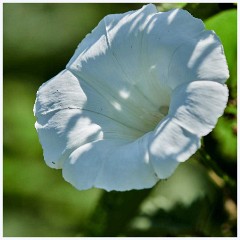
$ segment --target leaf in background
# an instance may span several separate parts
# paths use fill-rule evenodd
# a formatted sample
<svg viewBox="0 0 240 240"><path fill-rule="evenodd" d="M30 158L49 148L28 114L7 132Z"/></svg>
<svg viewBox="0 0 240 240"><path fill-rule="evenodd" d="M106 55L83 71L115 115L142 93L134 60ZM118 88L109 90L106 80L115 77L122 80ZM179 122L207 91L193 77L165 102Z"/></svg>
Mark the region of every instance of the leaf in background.
<svg viewBox="0 0 240 240"><path fill-rule="evenodd" d="M191 13L194 17L199 18L203 20L208 18L212 16L221 11L220 7L219 9L219 4L215 3L189 3L182 9L184 9Z"/></svg>
<svg viewBox="0 0 240 240"><path fill-rule="evenodd" d="M187 4L185 3L159 3L161 4L156 3L156 4L158 11L165 12L163 11L168 11L175 8L182 8Z"/></svg>

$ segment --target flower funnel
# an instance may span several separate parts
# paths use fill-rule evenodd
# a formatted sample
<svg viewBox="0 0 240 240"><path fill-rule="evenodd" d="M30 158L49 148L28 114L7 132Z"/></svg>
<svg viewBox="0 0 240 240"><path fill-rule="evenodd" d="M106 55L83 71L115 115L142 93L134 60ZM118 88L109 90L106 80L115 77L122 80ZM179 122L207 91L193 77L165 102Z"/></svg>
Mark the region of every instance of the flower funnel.
<svg viewBox="0 0 240 240"><path fill-rule="evenodd" d="M136 11L132 11L122 14L107 15L89 35L81 42L64 70L41 86L38 91L34 109L34 113L37 119L35 124L44 153L44 159L50 168L62 169L64 179L80 190L87 189L94 187L109 190L124 191L134 189L150 188L160 179L165 179L171 176L179 164L189 158L200 146L201 137L207 135L215 126L218 118L222 115L228 99L228 90L225 83L229 76L228 68L222 45L219 39L213 31L206 30L202 21L194 17L185 10L177 9L166 12L158 12L154 4L149 4Z"/></svg>

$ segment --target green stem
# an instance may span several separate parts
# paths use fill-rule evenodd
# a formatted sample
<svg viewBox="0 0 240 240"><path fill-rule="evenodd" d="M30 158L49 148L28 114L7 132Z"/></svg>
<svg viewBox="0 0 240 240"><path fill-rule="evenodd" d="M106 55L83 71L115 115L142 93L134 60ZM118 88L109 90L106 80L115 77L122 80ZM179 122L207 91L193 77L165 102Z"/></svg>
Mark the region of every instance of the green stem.
<svg viewBox="0 0 240 240"><path fill-rule="evenodd" d="M198 152L199 152L200 160L203 164L205 166L209 169L213 170L219 177L223 179L226 185L232 188L234 188L236 184L234 180L226 174L210 156L205 150L203 146Z"/></svg>
<svg viewBox="0 0 240 240"><path fill-rule="evenodd" d="M123 192L111 191L113 192L104 192L89 222L87 231L86 236L93 237L97 236L100 237L112 237L121 236L124 232L129 223L136 215L139 210L141 204L144 200L150 193L153 189L146 189L142 190L134 190Z"/></svg>

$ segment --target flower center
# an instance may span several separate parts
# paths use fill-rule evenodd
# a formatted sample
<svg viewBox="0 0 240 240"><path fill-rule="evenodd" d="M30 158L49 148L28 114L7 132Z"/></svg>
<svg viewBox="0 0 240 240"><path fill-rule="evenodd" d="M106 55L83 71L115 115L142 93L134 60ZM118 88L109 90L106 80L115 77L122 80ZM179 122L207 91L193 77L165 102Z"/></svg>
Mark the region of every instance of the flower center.
<svg viewBox="0 0 240 240"><path fill-rule="evenodd" d="M131 139L136 139L142 136L146 133L155 129L158 124L168 113L171 92L170 89L161 87L155 84L155 85L146 86L143 90L143 86L133 85L126 90L121 89L118 94L118 101L109 101L117 113L117 121L133 130L129 132L127 138Z"/></svg>

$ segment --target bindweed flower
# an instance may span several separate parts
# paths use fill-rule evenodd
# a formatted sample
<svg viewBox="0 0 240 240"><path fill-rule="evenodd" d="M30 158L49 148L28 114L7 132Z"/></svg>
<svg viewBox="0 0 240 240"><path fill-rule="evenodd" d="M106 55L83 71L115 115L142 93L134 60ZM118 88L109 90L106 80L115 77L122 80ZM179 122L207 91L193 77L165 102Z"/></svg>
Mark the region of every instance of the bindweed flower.
<svg viewBox="0 0 240 240"><path fill-rule="evenodd" d="M132 11L122 14L107 15L98 25L80 44L65 69L56 76L42 85L38 91L33 113L38 118L35 125L44 151L44 159L50 168L62 169L64 179L80 190L95 187L109 190L123 190L150 188L160 179L165 179L169 177L180 163L188 159L200 146L200 139L213 129L218 119L223 113L228 97L228 89L224 83L229 76L226 60L221 42L214 32L206 30L202 21L193 17L186 11L179 9L172 10L168 12L158 12L153 4L149 4L136 11Z"/></svg>

